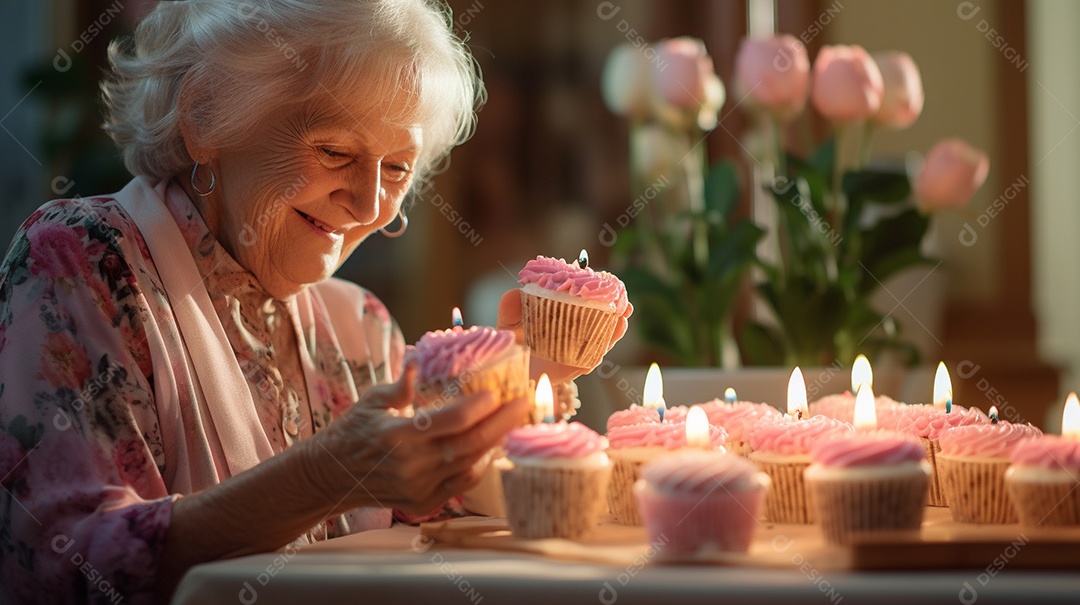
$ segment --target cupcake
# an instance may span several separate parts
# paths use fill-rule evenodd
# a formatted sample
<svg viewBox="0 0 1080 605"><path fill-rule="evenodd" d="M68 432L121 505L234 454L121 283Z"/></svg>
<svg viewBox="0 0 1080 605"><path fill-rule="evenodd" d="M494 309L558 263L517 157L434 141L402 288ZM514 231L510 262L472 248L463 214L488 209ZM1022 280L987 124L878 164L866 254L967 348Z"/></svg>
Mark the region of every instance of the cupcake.
<svg viewBox="0 0 1080 605"><path fill-rule="evenodd" d="M596 525L603 509L610 472L610 463L604 452L604 439L583 424L559 422L530 425L510 431L506 445L507 461L500 469L508 523L512 534L522 538L558 538L577 539L589 533Z"/></svg>
<svg viewBox="0 0 1080 605"><path fill-rule="evenodd" d="M753 450L747 457L772 478L772 486L766 499L764 512L766 520L776 523L813 523L815 518L807 499L804 478L804 472L811 462L810 452L816 444L854 432L850 424L822 416L815 416L805 420L789 420L759 423L750 437Z"/></svg>
<svg viewBox="0 0 1080 605"><path fill-rule="evenodd" d="M749 442L749 437L755 425L763 419L779 420L782 416L780 411L768 404L739 401L731 402L716 399L700 405L706 413L710 423L724 428L727 434L726 449L730 452L745 456L749 454L752 449Z"/></svg>
<svg viewBox="0 0 1080 605"><path fill-rule="evenodd" d="M1011 464L1005 472L1005 486L1016 511L1020 523L1025 526L1080 526L1080 442L1058 436L1045 435L1037 438L1026 439L1016 444L1011 454Z"/></svg>
<svg viewBox="0 0 1080 605"><path fill-rule="evenodd" d="M617 522L626 525L642 525L633 494L633 485L640 477L641 467L659 456L687 448L685 423L645 423L611 428L607 433L608 447L607 452L612 464L612 476L607 498L609 510ZM710 425L710 445L716 449L722 448L727 435L721 428Z"/></svg>
<svg viewBox="0 0 1080 605"><path fill-rule="evenodd" d="M996 424L985 424L962 426L943 431L939 437L941 450L936 456L941 485L954 521L973 523L1013 523L1017 521L1016 512L1005 490L1004 475L1010 464L1013 447L1023 439L1041 435L1041 430L1029 424L1017 424L1002 421Z"/></svg>
<svg viewBox="0 0 1080 605"><path fill-rule="evenodd" d="M940 451L939 438L942 432L955 427L972 425L989 424L989 418L977 408L965 408L955 405L949 413L944 409L930 404L902 405L894 422L896 430L919 438L923 443L932 472L928 506L948 506L947 499L941 484L937 461L937 456Z"/></svg>
<svg viewBox="0 0 1080 605"><path fill-rule="evenodd" d="M877 432L873 433L855 433L821 442L812 451L810 465L803 475L816 520L820 522L826 541L835 544L847 544L857 533L896 530L918 530L921 525L930 479L930 468L922 444L915 438L896 433Z"/></svg>
<svg viewBox="0 0 1080 605"><path fill-rule="evenodd" d="M845 422L854 423L854 409L856 398L849 390L843 393L825 396L809 404L808 409L811 416L821 415ZM901 408L906 406L885 395L879 395L874 398L877 424L880 429L895 429L899 419Z"/></svg>
<svg viewBox="0 0 1080 605"><path fill-rule="evenodd" d="M467 329L458 326L450 329L425 333L406 355L407 361L413 360L418 364L417 399L421 406L441 406L458 396L488 390L503 402L530 394L529 370L529 350L516 343L513 332L486 327L474 326Z"/></svg>
<svg viewBox="0 0 1080 605"><path fill-rule="evenodd" d="M741 456L718 451L687 450L682 452L660 456L642 469L642 478L634 484L634 492L650 542L663 544L663 556L696 555L723 552L746 552L749 548L759 513L769 485L769 478Z"/></svg>
<svg viewBox="0 0 1080 605"><path fill-rule="evenodd" d="M611 431L614 428L649 422L654 423L661 423L659 414L656 409L642 406L637 404L632 404L628 409L618 410L612 413L608 418L606 424L607 431Z"/></svg>
<svg viewBox="0 0 1080 605"><path fill-rule="evenodd" d="M536 357L575 367L591 369L599 364L608 347L620 318L628 318L632 311L623 282L610 273L580 266L578 261L569 264L560 259L539 256L534 260L529 261L519 273L522 304L522 322L525 344Z"/></svg>

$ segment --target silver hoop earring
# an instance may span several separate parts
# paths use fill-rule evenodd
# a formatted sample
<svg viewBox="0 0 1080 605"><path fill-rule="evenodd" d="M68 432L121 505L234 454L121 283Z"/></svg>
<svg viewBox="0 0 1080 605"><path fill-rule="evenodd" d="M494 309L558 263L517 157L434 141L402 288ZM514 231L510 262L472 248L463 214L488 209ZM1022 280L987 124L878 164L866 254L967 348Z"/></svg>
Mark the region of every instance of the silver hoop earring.
<svg viewBox="0 0 1080 605"><path fill-rule="evenodd" d="M400 218L401 224L400 228L394 231L388 231L385 226L379 230L383 235L389 238L397 238L404 234L408 227L408 219L403 210L399 210L398 217Z"/></svg>
<svg viewBox="0 0 1080 605"><path fill-rule="evenodd" d="M197 170L200 164L196 161L191 172L190 179L191 186L194 192L201 197L207 197L216 189L216 176L211 165L208 161L206 164L210 171L210 182L208 188L204 191L199 189L196 183L196 176Z"/></svg>

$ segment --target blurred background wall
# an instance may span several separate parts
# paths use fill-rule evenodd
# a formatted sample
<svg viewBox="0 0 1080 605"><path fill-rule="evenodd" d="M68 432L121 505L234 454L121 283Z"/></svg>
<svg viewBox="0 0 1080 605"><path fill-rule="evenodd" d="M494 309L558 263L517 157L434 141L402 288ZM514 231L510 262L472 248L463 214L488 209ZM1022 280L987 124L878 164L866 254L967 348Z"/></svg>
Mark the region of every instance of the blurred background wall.
<svg viewBox="0 0 1080 605"><path fill-rule="evenodd" d="M909 52L921 68L927 100L923 114L910 130L877 136L875 154L903 162L944 136L961 136L990 154L990 177L969 208L937 219L930 247L945 261L939 269L891 285L881 301L928 352L927 361L943 358L954 370L957 400L982 407L1010 405L1024 418L1041 424L1080 378L1080 294L1075 231L1080 215L1075 199L1080 134L1074 133L1080 100L1071 34L1080 24L1080 10L1067 0L805 0L778 0L778 30L803 38L813 57L822 44L855 43L872 51L898 49ZM602 224L620 215L629 203L626 124L606 110L599 96L599 76L608 51L629 37L650 40L679 35L702 37L730 91L719 126L707 139L710 158L733 157L746 165L742 142L747 127L729 83L736 49L747 28L745 0L623 0L616 2L553 0L542 3L451 0L457 30L468 35L490 93L475 138L454 153L451 167L413 207L408 236L394 241L376 236L362 246L340 273L376 291L389 305L411 342L427 330L447 326L451 306L463 306L468 323L492 323L499 293L515 285L514 274L527 259L540 254L571 258L586 247L597 266L606 266L609 254L598 238ZM5 194L0 221L0 237L5 243L31 209L50 198L116 190L127 180L98 128L101 119L93 97L108 38L123 33L153 2L134 0L51 0L8 2L0 10L0 178ZM627 366L645 361L631 337L617 347L612 358Z"/></svg>

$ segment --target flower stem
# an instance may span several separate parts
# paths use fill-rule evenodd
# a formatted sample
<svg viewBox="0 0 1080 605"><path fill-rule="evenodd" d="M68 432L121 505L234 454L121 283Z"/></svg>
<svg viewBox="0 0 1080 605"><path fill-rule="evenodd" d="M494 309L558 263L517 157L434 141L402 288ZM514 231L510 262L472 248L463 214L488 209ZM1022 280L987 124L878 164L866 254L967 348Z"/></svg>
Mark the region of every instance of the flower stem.
<svg viewBox="0 0 1080 605"><path fill-rule="evenodd" d="M870 148L874 133L874 128L871 122L868 120L863 123L860 140L859 150L856 167L859 168L865 167L869 162L870 156Z"/></svg>
<svg viewBox="0 0 1080 605"><path fill-rule="evenodd" d="M837 124L835 132L835 137L832 181L831 185L830 216L829 223L834 232L839 232L842 214L842 201L840 195L843 170L842 159L842 149L844 141L844 137L848 129L845 124Z"/></svg>
<svg viewBox="0 0 1080 605"><path fill-rule="evenodd" d="M704 166L706 159L703 139L694 144L694 134L702 134L694 128L690 128L687 133L687 145L691 145L691 150L684 164L685 168L689 210L691 211L693 256L696 264L703 271L707 270L709 250L704 216L705 212L704 185Z"/></svg>

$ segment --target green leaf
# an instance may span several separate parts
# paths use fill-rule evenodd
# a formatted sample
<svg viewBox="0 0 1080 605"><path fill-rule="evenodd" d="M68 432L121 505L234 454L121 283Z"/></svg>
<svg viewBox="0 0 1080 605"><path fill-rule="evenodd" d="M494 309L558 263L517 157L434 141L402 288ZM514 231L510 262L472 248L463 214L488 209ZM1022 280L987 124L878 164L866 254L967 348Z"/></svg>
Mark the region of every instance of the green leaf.
<svg viewBox="0 0 1080 605"><path fill-rule="evenodd" d="M886 221L881 221L872 228L862 233L863 248L861 256L863 264L867 267L875 267L885 259L903 252L918 251L929 226L929 218L912 208ZM908 257L915 258L909 252Z"/></svg>
<svg viewBox="0 0 1080 605"><path fill-rule="evenodd" d="M908 178L905 172L866 169L856 171L847 171L842 178L842 190L848 198L857 197L865 201L887 204L899 203L909 199L911 191Z"/></svg>
<svg viewBox="0 0 1080 605"><path fill-rule="evenodd" d="M816 173L823 176L827 184L831 183L835 163L836 145L835 137L830 137L824 141L811 155L808 160L808 163Z"/></svg>
<svg viewBox="0 0 1080 605"><path fill-rule="evenodd" d="M737 167L729 159L712 164L705 177L704 191L706 210L711 213L716 211L727 220L738 205L740 196Z"/></svg>
<svg viewBox="0 0 1080 605"><path fill-rule="evenodd" d="M773 330L757 322L748 322L743 325L741 333L741 340L744 353L744 359L748 364L757 365L782 365L785 360L783 339Z"/></svg>

